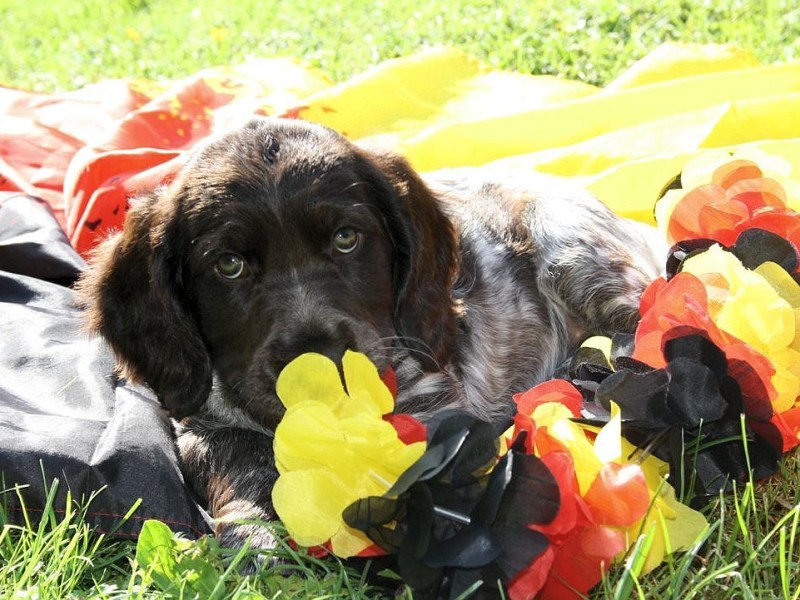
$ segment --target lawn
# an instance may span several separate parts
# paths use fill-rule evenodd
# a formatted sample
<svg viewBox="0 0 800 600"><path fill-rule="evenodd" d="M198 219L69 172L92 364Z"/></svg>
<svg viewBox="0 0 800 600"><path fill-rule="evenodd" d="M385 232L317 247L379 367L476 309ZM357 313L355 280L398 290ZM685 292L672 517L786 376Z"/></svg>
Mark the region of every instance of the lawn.
<svg viewBox="0 0 800 600"><path fill-rule="evenodd" d="M800 7L791 0L732 0L728 2L673 0L626 2L615 0L470 0L421 2L417 0L340 0L335 2L265 0L224 3L212 0L52 0L3 0L0 6L3 35L0 39L0 84L45 91L72 89L108 77L175 78L206 66L235 63L250 57L290 56L319 67L336 80L342 80L388 58L406 55L422 47L443 44L459 47L494 66L526 72L555 74L596 84L607 82L631 63L664 41L733 42L753 51L761 61L789 60L800 56Z"/></svg>
<svg viewBox="0 0 800 600"><path fill-rule="evenodd" d="M233 4L207 0L0 0L0 84L44 92L69 90L108 78L178 79L207 66L236 63L251 57L289 56L317 67L339 82L381 61L435 45L456 46L495 67L530 73L548 73L601 86L664 41L731 42L749 50L764 62L800 59L800 7L796 0L732 1L647 0L625 3L611 0L379 1L244 0ZM344 565L334 559L318 560L283 546L278 564L267 563L254 577L241 577L237 568L246 555L219 548L211 538L195 543L178 539L154 522L138 545L92 534L81 520L80 509L59 519L51 516L22 529L8 526L0 506L0 598L92 598L231 597L392 597L393 585L374 585L374 564ZM800 455L796 452L785 459L780 477L744 487L704 508L712 525L705 542L686 554L678 555L645 577L620 565L593 593L594 598L765 598L800 599L800 485Z"/></svg>

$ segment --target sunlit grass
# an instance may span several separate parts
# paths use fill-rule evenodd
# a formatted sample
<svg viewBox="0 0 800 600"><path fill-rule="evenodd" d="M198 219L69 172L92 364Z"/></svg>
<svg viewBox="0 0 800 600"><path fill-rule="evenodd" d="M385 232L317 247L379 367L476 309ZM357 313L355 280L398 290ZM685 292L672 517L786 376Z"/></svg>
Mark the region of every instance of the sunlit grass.
<svg viewBox="0 0 800 600"><path fill-rule="evenodd" d="M526 72L554 74L601 85L663 41L732 42L752 51L764 62L800 57L800 7L795 0L733 0L726 2L675 0L643 0L635 3L610 0L471 0L421 2L417 0L342 0L327 2L315 0L218 2L214 0L2 0L0 7L3 34L0 38L0 84L45 91L71 89L102 79L114 77L176 78L208 66L240 62L249 57L288 56L321 68L338 81L388 58L406 55L421 48L443 44L458 47L494 66Z"/></svg>
<svg viewBox="0 0 800 600"><path fill-rule="evenodd" d="M628 598L681 600L691 598L737 598L798 600L800 596L800 515L800 453L795 452L785 458L779 474L764 482L750 482L719 498L704 508L711 527L690 551L669 556L663 564L653 571L643 575L626 565L614 570L592 594L592 598Z"/></svg>
<svg viewBox="0 0 800 600"><path fill-rule="evenodd" d="M0 495L0 597L5 598L324 598L385 598L411 595L402 584L370 561L346 564L334 557L315 558L285 542L279 524L272 525L282 541L276 550L266 553L245 549L233 551L222 548L210 536L197 541L185 540L157 521L148 524L138 544L93 532L83 519L88 505L71 502L66 512L57 515L53 505L57 482L52 487L40 522L27 517L22 525L12 525L3 511ZM780 474L765 482L750 483L717 499L705 508L711 528L688 552L671 555L656 570L642 575L635 548L624 563L615 567L591 595L592 600L634 598L646 599L737 598L800 600L800 492L800 454L794 453L784 461ZM243 564L258 565L250 575L242 575ZM17 494L12 488L3 494Z"/></svg>

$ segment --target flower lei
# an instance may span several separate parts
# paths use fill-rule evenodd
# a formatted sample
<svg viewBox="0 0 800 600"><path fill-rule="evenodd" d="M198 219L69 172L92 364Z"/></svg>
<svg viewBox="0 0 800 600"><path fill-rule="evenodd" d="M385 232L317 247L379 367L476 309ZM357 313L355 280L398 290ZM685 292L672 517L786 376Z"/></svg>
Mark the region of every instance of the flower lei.
<svg viewBox="0 0 800 600"><path fill-rule="evenodd" d="M455 596L480 581L502 581L510 598L578 598L598 583L612 563L626 558L640 539L648 542L636 548L644 571L656 567L669 553L690 547L708 527L705 518L677 498L702 500L749 476L748 466L757 479L775 473L780 455L800 444L800 260L797 249L800 238L800 185L788 178L789 166L778 157L710 152L689 163L655 207L660 227L672 245L665 277L653 282L642 297L640 323L635 334L588 340L573 357L568 380L550 380L514 397L518 412L503 431L456 410L439 414L424 427L406 415L392 417L394 395L365 356L348 352L343 359L344 387L335 364L321 355L301 355L279 376L278 393L288 410L276 432L275 449L280 477L273 493L276 510L294 540L305 546L322 545L341 557L386 553L396 556L398 573L414 588Z"/></svg>

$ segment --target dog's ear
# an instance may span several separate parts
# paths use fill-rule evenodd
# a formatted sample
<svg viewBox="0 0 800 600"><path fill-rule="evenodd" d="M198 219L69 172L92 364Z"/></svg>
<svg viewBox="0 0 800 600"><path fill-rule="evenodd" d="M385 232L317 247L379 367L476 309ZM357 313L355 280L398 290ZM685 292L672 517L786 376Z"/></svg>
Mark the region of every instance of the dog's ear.
<svg viewBox="0 0 800 600"><path fill-rule="evenodd" d="M139 199L128 213L124 230L103 242L93 253L88 270L82 277L77 287L79 301L85 309L90 329L104 337L117 355L122 373L130 379L148 383L172 417L181 418L195 412L205 401L210 393L212 374L210 358L194 321L181 300L180 238L174 202L155 193L152 197Z"/></svg>
<svg viewBox="0 0 800 600"><path fill-rule="evenodd" d="M458 266L458 258L456 236L450 219L444 214L432 192L404 158L392 153L371 152L372 158L391 187L384 209L386 225L394 247L395 327L407 344L413 347L414 340L421 342L420 353L427 368L438 369L446 363L454 348L457 334L456 305L452 297L452 289Z"/></svg>

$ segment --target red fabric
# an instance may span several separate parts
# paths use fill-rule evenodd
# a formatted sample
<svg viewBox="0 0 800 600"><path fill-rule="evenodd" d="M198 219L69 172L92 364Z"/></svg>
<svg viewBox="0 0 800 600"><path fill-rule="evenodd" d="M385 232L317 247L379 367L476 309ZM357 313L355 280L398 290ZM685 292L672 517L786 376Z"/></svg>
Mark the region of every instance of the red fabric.
<svg viewBox="0 0 800 600"><path fill-rule="evenodd" d="M407 445L418 442L425 442L427 438L427 430L425 425L412 416L407 414L389 414L384 416L384 420L388 421L395 429L400 440Z"/></svg>
<svg viewBox="0 0 800 600"><path fill-rule="evenodd" d="M519 412L528 415L532 414L536 407L542 404L550 402L557 402L566 406L576 417L580 416L583 399L582 394L568 380L554 379L542 383L523 393L515 394L513 398Z"/></svg>
<svg viewBox="0 0 800 600"><path fill-rule="evenodd" d="M380 376L383 382L389 390L392 395L392 397L396 398L398 385L396 375L394 370L391 365L386 367L386 368Z"/></svg>
<svg viewBox="0 0 800 600"><path fill-rule="evenodd" d="M633 525L645 515L650 504L650 495L644 474L638 465L628 464L607 463L603 466L585 495L584 499L590 508L593 520L596 524L617 527L628 527Z"/></svg>
<svg viewBox="0 0 800 600"><path fill-rule="evenodd" d="M74 247L84 255L109 231L122 226L129 198L167 180L177 171L187 151L212 134L254 114L265 114L263 95L270 93L265 84L250 85L245 77L230 76L223 68L199 73L191 78L162 86L131 81L109 81L64 94L44 95L0 87L0 191L21 192L45 199L51 206Z"/></svg>
<svg viewBox="0 0 800 600"><path fill-rule="evenodd" d="M214 111L230 103L237 98L234 90L214 90L205 78L197 76L182 83L171 91L128 113L109 130L103 142L83 148L70 163L64 187L67 231L73 244L79 252L86 253L106 231L123 226L128 198L137 194L147 185L169 179L181 164L182 153L212 133L215 127Z"/></svg>
<svg viewBox="0 0 800 600"><path fill-rule="evenodd" d="M800 406L797 406L781 413L774 414L770 420L770 424L776 427L781 435L783 452L787 452L799 446L800 442L796 433L800 430ZM759 423L751 423L752 426L760 433L769 439L769 430L761 427Z"/></svg>
<svg viewBox="0 0 800 600"><path fill-rule="evenodd" d="M620 532L600 526L585 527L571 537L562 545L555 548L553 562L546 583L536 597L540 600L553 600L584 599L588 591L601 581L604 572L611 567L614 556L625 550L624 535Z"/></svg>
<svg viewBox="0 0 800 600"><path fill-rule="evenodd" d="M728 361L728 372L737 382L741 389L745 413L751 424L771 422L776 426L784 439L776 445L787 450L800 444L787 421L778 419L773 413L772 403L778 395L771 379L776 371L768 358L741 340L719 329L708 313L708 298L705 285L694 275L682 272L673 277L668 283L661 279L653 283L645 293L641 304L642 318L636 332L633 357L656 368L664 368L666 364L663 351L664 345L668 340L688 334L698 334L707 337L724 352Z"/></svg>
<svg viewBox="0 0 800 600"><path fill-rule="evenodd" d="M45 199L53 209L63 227L66 223L63 191L64 181L69 164L80 149L107 136L117 122L130 112L138 109L151 99L147 94L129 82L112 80L89 86L77 91L53 95L38 94L0 87L0 112L3 116L0 126L0 191L21 192Z"/></svg>
<svg viewBox="0 0 800 600"><path fill-rule="evenodd" d="M592 510L580 495L572 459L568 453L555 451L540 457L558 481L560 496L560 507L555 519L547 525L530 527L548 536L550 544L547 550L517 576L508 586L509 597L515 600L538 598L547 598L555 600L579 598L598 583L617 555L625 550L624 534L596 521ZM630 520L623 516L624 508L616 509L608 505L607 499L595 498L608 509L600 518L625 524ZM613 479L624 482L625 478L620 476L625 466L615 465L606 472L606 480ZM633 495L637 498L635 510L640 518L649 505L649 498L642 508L638 491ZM644 484L636 477L626 478L635 485ZM597 487L595 494L604 493ZM643 489L647 494L646 483ZM625 506L629 505L626 498Z"/></svg>

